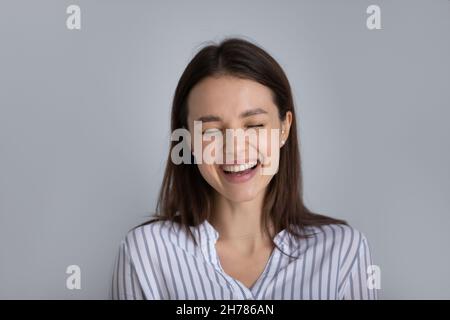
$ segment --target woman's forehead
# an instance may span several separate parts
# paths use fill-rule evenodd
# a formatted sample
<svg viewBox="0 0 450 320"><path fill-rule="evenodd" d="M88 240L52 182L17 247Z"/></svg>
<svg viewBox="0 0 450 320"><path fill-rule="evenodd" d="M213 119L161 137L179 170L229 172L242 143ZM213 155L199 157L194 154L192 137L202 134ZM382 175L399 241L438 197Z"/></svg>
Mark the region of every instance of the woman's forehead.
<svg viewBox="0 0 450 320"><path fill-rule="evenodd" d="M246 111L256 108L264 109L268 113L276 111L276 107L273 102L272 92L269 88L255 81L247 79L243 79L230 76L222 76L220 77L209 77L204 79L200 82L192 89L188 98L188 103L190 118L194 118L206 115L231 116L237 116Z"/></svg>

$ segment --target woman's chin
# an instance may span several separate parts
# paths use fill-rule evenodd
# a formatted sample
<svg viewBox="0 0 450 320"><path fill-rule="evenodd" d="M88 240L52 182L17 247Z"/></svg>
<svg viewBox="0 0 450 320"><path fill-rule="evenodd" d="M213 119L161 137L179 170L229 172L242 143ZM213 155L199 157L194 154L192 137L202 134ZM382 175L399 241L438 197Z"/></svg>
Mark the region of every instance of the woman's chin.
<svg viewBox="0 0 450 320"><path fill-rule="evenodd" d="M245 202L254 200L257 196L257 192L253 192L250 190L235 190L241 188L237 188L233 190L228 190L222 193L223 196L229 200L233 202L239 203L240 202Z"/></svg>

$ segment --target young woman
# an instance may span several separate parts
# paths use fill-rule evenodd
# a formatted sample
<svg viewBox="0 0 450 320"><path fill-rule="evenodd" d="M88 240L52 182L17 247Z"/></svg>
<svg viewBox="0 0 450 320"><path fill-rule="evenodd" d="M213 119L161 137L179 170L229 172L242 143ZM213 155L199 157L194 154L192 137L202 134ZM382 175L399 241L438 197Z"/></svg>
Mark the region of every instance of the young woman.
<svg viewBox="0 0 450 320"><path fill-rule="evenodd" d="M179 163L173 159L178 141L172 141L154 219L129 231L120 246L113 277L112 299L377 299L377 293L369 282L371 259L368 243L364 235L343 221L311 212L303 203L300 160L295 111L290 85L280 65L263 49L245 40L233 38L205 47L196 54L183 73L176 89L172 106L171 125L172 132L182 128L195 137L195 121L201 121L201 144L196 144L190 139L189 150L183 149L179 155L192 161ZM215 160L230 151L229 144L235 156L230 163L200 161L204 154L197 151L217 142L209 136L239 129L243 132L254 129L257 138L255 143L248 138L234 145L227 139L212 153ZM273 141L260 134L262 128L280 135ZM277 170L267 171L269 155Z"/></svg>

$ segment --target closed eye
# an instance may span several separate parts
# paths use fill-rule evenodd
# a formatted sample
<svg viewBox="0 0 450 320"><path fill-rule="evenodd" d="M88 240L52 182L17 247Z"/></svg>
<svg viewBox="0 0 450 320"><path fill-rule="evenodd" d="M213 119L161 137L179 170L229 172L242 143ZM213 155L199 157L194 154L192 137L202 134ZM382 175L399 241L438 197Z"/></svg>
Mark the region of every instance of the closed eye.
<svg viewBox="0 0 450 320"><path fill-rule="evenodd" d="M205 135L214 134L218 132L221 132L221 130L216 128L211 128L213 129L207 129L202 132L202 134L207 134Z"/></svg>

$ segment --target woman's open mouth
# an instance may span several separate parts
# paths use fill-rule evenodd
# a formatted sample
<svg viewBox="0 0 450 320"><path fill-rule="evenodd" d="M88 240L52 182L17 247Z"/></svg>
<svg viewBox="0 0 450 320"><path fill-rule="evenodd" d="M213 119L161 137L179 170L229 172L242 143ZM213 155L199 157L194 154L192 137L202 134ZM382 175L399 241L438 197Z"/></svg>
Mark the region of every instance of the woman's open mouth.
<svg viewBox="0 0 450 320"><path fill-rule="evenodd" d="M257 169L260 165L260 161L252 161L246 164L226 165L220 165L220 169L223 173L224 177L230 182L235 183L240 183L245 182L251 179L255 174Z"/></svg>

